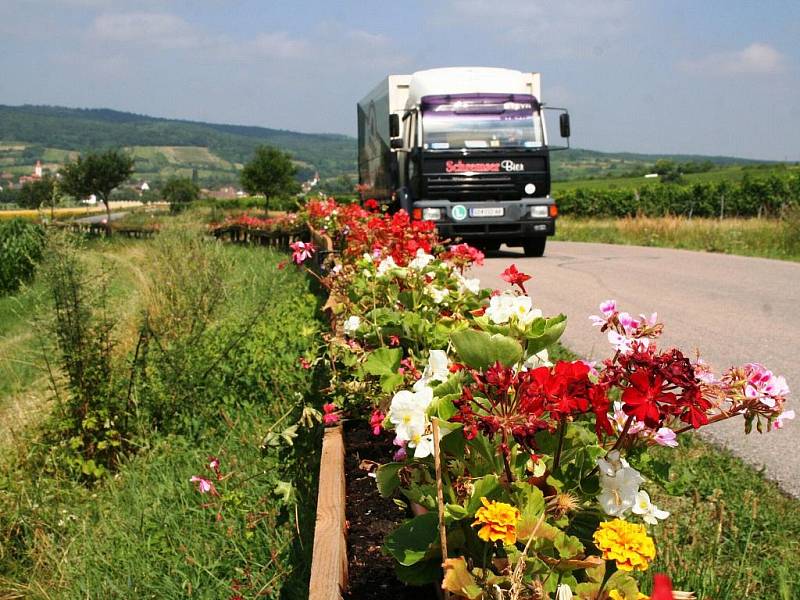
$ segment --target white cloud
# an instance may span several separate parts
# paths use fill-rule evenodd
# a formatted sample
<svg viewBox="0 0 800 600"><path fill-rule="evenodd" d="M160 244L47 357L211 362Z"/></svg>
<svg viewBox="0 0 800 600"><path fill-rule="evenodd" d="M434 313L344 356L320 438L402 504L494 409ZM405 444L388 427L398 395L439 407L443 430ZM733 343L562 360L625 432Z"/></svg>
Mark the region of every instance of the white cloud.
<svg viewBox="0 0 800 600"><path fill-rule="evenodd" d="M764 43L752 43L744 49L737 51L714 53L694 59L686 59L678 63L678 68L682 71L707 75L774 74L783 72L786 68L786 57L772 46Z"/></svg>
<svg viewBox="0 0 800 600"><path fill-rule="evenodd" d="M623 36L635 23L634 11L636 6L632 0L449 0L441 5L442 9L438 16L443 25L449 22L459 21L475 29L479 37L474 41L480 41L482 36L488 36L504 44L535 48L538 54L545 56L599 56L607 52L612 44Z"/></svg>
<svg viewBox="0 0 800 600"><path fill-rule="evenodd" d="M91 33L100 39L117 43L152 44L162 48L188 48L197 46L201 41L201 36L199 31L182 18L169 13L153 12L133 12L125 13L106 14L96 17L92 25Z"/></svg>

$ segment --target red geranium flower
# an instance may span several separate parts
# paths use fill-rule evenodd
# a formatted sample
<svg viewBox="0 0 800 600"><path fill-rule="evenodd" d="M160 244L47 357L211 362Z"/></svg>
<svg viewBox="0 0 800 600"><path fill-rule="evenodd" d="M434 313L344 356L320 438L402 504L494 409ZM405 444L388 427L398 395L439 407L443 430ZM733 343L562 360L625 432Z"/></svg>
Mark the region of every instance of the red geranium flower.
<svg viewBox="0 0 800 600"><path fill-rule="evenodd" d="M629 379L631 386L624 391L622 397L624 413L635 418L639 421L652 428L657 428L663 417L660 403L673 405L676 401L676 394L663 392L664 378L657 374L652 376L647 370L639 370L631 375Z"/></svg>
<svg viewBox="0 0 800 600"><path fill-rule="evenodd" d="M518 285L523 293L527 293L524 286L525 282L531 279L531 276L518 271L515 264L511 264L506 270L502 272L501 276L503 280L513 285Z"/></svg>

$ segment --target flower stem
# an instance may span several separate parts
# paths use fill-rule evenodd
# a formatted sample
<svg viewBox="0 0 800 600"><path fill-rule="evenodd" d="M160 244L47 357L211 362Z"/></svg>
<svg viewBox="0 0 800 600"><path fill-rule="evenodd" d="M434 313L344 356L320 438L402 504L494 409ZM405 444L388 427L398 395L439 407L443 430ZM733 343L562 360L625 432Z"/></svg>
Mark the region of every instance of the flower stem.
<svg viewBox="0 0 800 600"><path fill-rule="evenodd" d="M563 443L565 435L566 425L566 421L563 416L559 425L559 432L558 443L556 453L554 458L553 467L553 473L556 473L560 465L560 461L563 447Z"/></svg>

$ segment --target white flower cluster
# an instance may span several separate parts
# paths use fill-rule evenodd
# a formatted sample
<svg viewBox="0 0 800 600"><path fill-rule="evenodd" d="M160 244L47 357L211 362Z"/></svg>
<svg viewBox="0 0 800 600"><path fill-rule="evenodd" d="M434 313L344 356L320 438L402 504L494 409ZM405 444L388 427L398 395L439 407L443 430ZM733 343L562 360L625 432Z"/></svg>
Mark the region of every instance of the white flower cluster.
<svg viewBox="0 0 800 600"><path fill-rule="evenodd" d="M406 444L410 448L414 448L414 458L424 458L430 456L433 452L433 436L430 432L430 423L426 412L433 400L432 381L444 382L449 375L447 354L441 350L431 350L429 360L421 378L413 385L413 391L403 390L396 393L392 399L388 415L389 421L393 424L396 436L395 444L399 445Z"/></svg>
<svg viewBox="0 0 800 600"><path fill-rule="evenodd" d="M630 510L635 514L641 516L646 523L653 524L668 517L669 513L660 509L650 502L650 498L646 491L638 489L644 480L640 473L629 465L625 459L620 457L619 451L613 450L604 458L597 459L600 475L601 492L598 500L606 514L616 517L621 517Z"/></svg>
<svg viewBox="0 0 800 600"><path fill-rule="evenodd" d="M542 311L532 307L532 302L530 296L518 295L508 292L491 297L489 306L486 310L485 314L494 324L506 324L514 317L520 325L527 326L534 320L542 316Z"/></svg>

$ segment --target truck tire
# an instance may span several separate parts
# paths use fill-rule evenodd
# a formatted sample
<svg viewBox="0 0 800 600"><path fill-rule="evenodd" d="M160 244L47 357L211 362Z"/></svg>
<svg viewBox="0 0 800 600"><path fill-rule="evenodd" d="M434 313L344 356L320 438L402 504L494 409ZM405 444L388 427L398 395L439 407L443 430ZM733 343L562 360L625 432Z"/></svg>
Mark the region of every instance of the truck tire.
<svg viewBox="0 0 800 600"><path fill-rule="evenodd" d="M539 257L543 256L545 249L547 238L545 237L537 237L539 238L534 238L527 241L523 244L524 255L527 257Z"/></svg>

